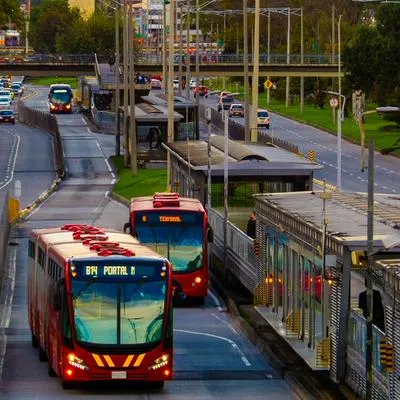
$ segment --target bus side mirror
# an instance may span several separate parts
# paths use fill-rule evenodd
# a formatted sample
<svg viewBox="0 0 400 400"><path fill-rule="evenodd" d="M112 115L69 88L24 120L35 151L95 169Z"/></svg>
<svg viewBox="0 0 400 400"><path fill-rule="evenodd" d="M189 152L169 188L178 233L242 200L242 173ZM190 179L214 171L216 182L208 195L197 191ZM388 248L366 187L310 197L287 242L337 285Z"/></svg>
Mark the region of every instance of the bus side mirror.
<svg viewBox="0 0 400 400"><path fill-rule="evenodd" d="M53 307L55 311L59 311L61 309L62 291L64 287L65 283L65 278L62 278L57 282L55 292L53 298Z"/></svg>
<svg viewBox="0 0 400 400"><path fill-rule="evenodd" d="M208 243L213 243L214 239L214 233L212 228L210 227L208 227L207 232L207 239Z"/></svg>
<svg viewBox="0 0 400 400"><path fill-rule="evenodd" d="M128 223L125 223L123 229L125 233L131 233L131 231L130 222L126 222Z"/></svg>

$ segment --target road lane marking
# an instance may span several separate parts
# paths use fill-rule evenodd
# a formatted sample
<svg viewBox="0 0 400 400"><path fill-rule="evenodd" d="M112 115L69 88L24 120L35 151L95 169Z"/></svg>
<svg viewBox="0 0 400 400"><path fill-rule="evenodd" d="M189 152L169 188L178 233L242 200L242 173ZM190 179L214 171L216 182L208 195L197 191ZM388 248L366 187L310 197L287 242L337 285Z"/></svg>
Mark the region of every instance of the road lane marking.
<svg viewBox="0 0 400 400"><path fill-rule="evenodd" d="M228 342L231 346L234 349L238 352L240 356L242 361L245 365L246 366L251 366L251 364L248 360L245 355L234 341L230 339L225 337L212 334L194 331L191 331L179 329L174 329L174 332L186 333L190 334L206 336Z"/></svg>
<svg viewBox="0 0 400 400"><path fill-rule="evenodd" d="M211 315L229 328L234 334L238 335L238 333L232 325L227 321L223 318L222 318L218 315L214 313L211 314Z"/></svg>
<svg viewBox="0 0 400 400"><path fill-rule="evenodd" d="M219 300L215 294L210 290L208 290L208 293L209 295L213 300L218 310L221 312L223 311L223 309Z"/></svg>
<svg viewBox="0 0 400 400"><path fill-rule="evenodd" d="M13 139L12 147L10 153L6 174L6 178L4 179L7 179L4 184L0 186L0 190L2 189L10 183L13 179L16 162L19 148L20 140L20 136L16 134L12 133ZM0 183L4 182L4 180L1 182Z"/></svg>

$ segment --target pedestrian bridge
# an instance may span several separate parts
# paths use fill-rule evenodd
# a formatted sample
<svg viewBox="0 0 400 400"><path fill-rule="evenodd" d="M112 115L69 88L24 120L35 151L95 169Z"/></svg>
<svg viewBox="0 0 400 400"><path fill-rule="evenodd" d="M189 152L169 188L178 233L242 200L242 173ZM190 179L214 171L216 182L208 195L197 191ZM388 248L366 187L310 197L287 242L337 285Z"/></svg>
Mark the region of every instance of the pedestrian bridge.
<svg viewBox="0 0 400 400"><path fill-rule="evenodd" d="M0 74L31 76L62 76L95 75L95 55L45 55L30 58L23 62L0 62ZM297 54L291 55L288 60L287 55L277 54L264 55L260 56L259 72L261 76L284 77L288 76L299 77L339 77L339 70L337 60L325 55L305 55L301 56ZM244 76L244 60L242 55L220 55L214 58L199 58L199 73L195 73L195 64L196 60L194 56L190 56L190 76ZM145 74L162 74L162 60L160 55L137 55L135 62L135 70ZM175 57L174 64L175 74L178 75L180 70L179 59ZM249 55L249 76L253 75L253 67L251 58ZM98 63L108 63L107 57L98 56ZM181 66L183 75L186 73L187 63L183 62Z"/></svg>

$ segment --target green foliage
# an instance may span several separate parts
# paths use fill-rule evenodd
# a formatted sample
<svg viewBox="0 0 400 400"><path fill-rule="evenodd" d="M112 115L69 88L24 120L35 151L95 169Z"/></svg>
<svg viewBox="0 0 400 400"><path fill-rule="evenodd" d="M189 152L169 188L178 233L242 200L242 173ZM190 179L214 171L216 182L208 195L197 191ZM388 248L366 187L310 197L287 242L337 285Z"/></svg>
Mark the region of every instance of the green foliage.
<svg viewBox="0 0 400 400"><path fill-rule="evenodd" d="M117 169L119 180L114 188L114 192L125 198L129 199L133 197L153 195L156 192L164 192L167 187L167 173L166 169L139 169L136 176L132 175L130 168L124 168L123 163L123 157L112 156L111 158L114 165Z"/></svg>
<svg viewBox="0 0 400 400"><path fill-rule="evenodd" d="M78 19L82 24L83 22L78 9L69 7L68 0L44 0L40 5L32 10L31 15L30 43L35 50L39 52L47 52L51 53L61 51L57 46L62 37L73 37L73 25Z"/></svg>
<svg viewBox="0 0 400 400"><path fill-rule="evenodd" d="M21 28L23 24L23 17L20 11L20 4L19 0L0 0L0 29L8 29L9 22L16 24L16 28Z"/></svg>
<svg viewBox="0 0 400 400"><path fill-rule="evenodd" d="M30 84L41 86L49 86L52 84L61 83L70 84L73 90L78 88L78 78L72 77L42 77L40 78L30 78L29 81Z"/></svg>

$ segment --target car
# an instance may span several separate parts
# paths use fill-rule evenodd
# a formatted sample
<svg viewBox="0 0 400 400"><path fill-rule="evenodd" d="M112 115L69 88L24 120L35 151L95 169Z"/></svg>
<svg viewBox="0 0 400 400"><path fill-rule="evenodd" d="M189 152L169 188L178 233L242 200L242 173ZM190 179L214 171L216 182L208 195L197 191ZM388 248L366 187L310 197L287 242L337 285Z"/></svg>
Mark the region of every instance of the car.
<svg viewBox="0 0 400 400"><path fill-rule="evenodd" d="M179 79L174 79L173 82L173 88L175 89L179 89Z"/></svg>
<svg viewBox="0 0 400 400"><path fill-rule="evenodd" d="M2 88L4 89L0 89L0 98L1 98L5 97L9 99L9 100L11 104L14 96L13 93L10 89Z"/></svg>
<svg viewBox="0 0 400 400"><path fill-rule="evenodd" d="M194 94L195 98L197 94L198 93L200 97L207 97L208 95L209 90L206 86L202 85L201 85L194 89Z"/></svg>
<svg viewBox="0 0 400 400"><path fill-rule="evenodd" d="M14 124L15 124L15 115L13 110L9 109L0 109L0 123L4 123L8 122Z"/></svg>
<svg viewBox="0 0 400 400"><path fill-rule="evenodd" d="M190 86L189 84L190 89L192 89L196 88L196 79L191 79L190 82Z"/></svg>
<svg viewBox="0 0 400 400"><path fill-rule="evenodd" d="M257 126L261 127L265 126L268 130L270 127L270 118L267 110L261 109L259 109L257 115Z"/></svg>
<svg viewBox="0 0 400 400"><path fill-rule="evenodd" d="M221 100L218 103L218 111L227 110L229 110L232 104L234 104L234 98L231 96L225 96L219 99Z"/></svg>
<svg viewBox="0 0 400 400"><path fill-rule="evenodd" d="M21 56L16 56L10 60L12 61L10 62L15 63L23 63L25 62L25 58Z"/></svg>
<svg viewBox="0 0 400 400"><path fill-rule="evenodd" d="M151 79L151 89L161 89L162 87L162 82L160 80L156 79Z"/></svg>
<svg viewBox="0 0 400 400"><path fill-rule="evenodd" d="M22 81L13 81L11 85L14 85L15 84L20 86L21 88L21 94L25 93L24 92L24 86Z"/></svg>
<svg viewBox="0 0 400 400"><path fill-rule="evenodd" d="M6 109L10 108L12 103L11 102L9 98L4 96L0 96L0 109L2 109L6 108Z"/></svg>
<svg viewBox="0 0 400 400"><path fill-rule="evenodd" d="M9 87L11 83L10 84L10 79L8 78L2 77L4 78L0 78L0 91L2 87L3 88L7 88Z"/></svg>
<svg viewBox="0 0 400 400"><path fill-rule="evenodd" d="M21 95L23 91L22 86L21 84L13 83L12 82L11 89L15 96L17 96Z"/></svg>
<svg viewBox="0 0 400 400"><path fill-rule="evenodd" d="M244 113L245 109L243 104L239 103L235 103L231 105L228 112L229 117L244 117Z"/></svg>
<svg viewBox="0 0 400 400"><path fill-rule="evenodd" d="M9 63L10 61L10 59L6 57L0 57L0 63Z"/></svg>

